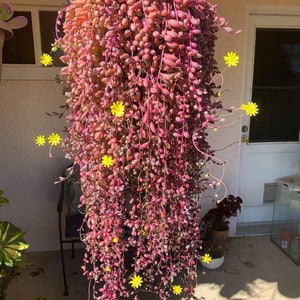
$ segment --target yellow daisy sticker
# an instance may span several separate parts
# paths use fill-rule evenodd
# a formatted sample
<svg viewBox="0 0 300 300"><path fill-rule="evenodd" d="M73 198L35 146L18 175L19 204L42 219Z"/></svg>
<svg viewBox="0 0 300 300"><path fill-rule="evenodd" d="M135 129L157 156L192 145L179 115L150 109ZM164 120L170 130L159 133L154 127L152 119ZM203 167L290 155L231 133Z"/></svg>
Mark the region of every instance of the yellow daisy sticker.
<svg viewBox="0 0 300 300"><path fill-rule="evenodd" d="M176 295L180 295L182 292L182 287L179 285L174 285L173 288L173 294Z"/></svg>
<svg viewBox="0 0 300 300"><path fill-rule="evenodd" d="M118 117L118 118L123 116L124 114L125 109L124 104L122 101L117 101L113 103L110 108L111 109L111 113L115 116Z"/></svg>
<svg viewBox="0 0 300 300"><path fill-rule="evenodd" d="M53 64L53 59L49 54L45 53L43 53L40 57L40 62L42 65L46 67L54 65Z"/></svg>
<svg viewBox="0 0 300 300"><path fill-rule="evenodd" d="M228 52L226 56L224 56L224 58L225 62L228 67L234 66L235 68L238 65L239 61L239 56L234 52Z"/></svg>
<svg viewBox="0 0 300 300"><path fill-rule="evenodd" d="M60 144L61 138L61 136L59 134L55 133L51 133L51 135L49 135L48 139L48 143L52 146L56 146Z"/></svg>
<svg viewBox="0 0 300 300"><path fill-rule="evenodd" d="M256 103L252 102L248 102L247 104L242 104L241 109L245 111L247 115L251 116L249 117L257 115L259 111L258 105Z"/></svg>
<svg viewBox="0 0 300 300"><path fill-rule="evenodd" d="M142 286L143 280L141 276L139 275L134 274L130 282L129 282L132 288L136 289Z"/></svg>
<svg viewBox="0 0 300 300"><path fill-rule="evenodd" d="M110 168L113 164L114 162L112 156L108 155L104 155L102 158L102 165L105 167Z"/></svg>
<svg viewBox="0 0 300 300"><path fill-rule="evenodd" d="M45 143L45 136L43 135L39 135L37 136L35 141L38 146L43 146Z"/></svg>
<svg viewBox="0 0 300 300"><path fill-rule="evenodd" d="M201 255L202 261L202 262L206 263L210 263L212 259L213 258L209 255L211 254L205 253L202 257Z"/></svg>

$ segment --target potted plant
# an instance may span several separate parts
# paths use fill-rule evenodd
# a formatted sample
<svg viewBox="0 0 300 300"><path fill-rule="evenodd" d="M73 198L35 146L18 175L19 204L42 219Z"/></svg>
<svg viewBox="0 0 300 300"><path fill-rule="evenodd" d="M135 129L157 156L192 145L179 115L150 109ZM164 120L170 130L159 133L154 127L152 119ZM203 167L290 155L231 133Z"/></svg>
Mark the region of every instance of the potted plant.
<svg viewBox="0 0 300 300"><path fill-rule="evenodd" d="M281 227L283 228L279 228L279 235L281 243L281 247L284 248L286 248L291 245L292 241L295 239L296 235L296 230L294 228L288 227Z"/></svg>
<svg viewBox="0 0 300 300"><path fill-rule="evenodd" d="M237 214L241 209L242 199L238 196L229 195L222 200L218 202L216 207L209 210L204 216L201 221L201 230L203 234L205 240L209 239L216 243L223 244L228 236L229 228L229 218L237 216Z"/></svg>
<svg viewBox="0 0 300 300"><path fill-rule="evenodd" d="M18 29L23 27L27 25L27 21L26 17L22 16L17 16L13 18L13 15L14 11L12 5L8 3L4 3L0 4L0 79L1 81L2 67L2 49L5 38L6 39L13 37L13 29Z"/></svg>
<svg viewBox="0 0 300 300"><path fill-rule="evenodd" d="M200 251L200 255L199 260L202 266L203 266L208 269L214 269L218 268L224 263L225 257L226 247L222 244L215 243L210 240L210 239L207 240L203 239L202 245Z"/></svg>
<svg viewBox="0 0 300 300"><path fill-rule="evenodd" d="M10 281L12 277L16 275L16 269L24 265L25 257L25 251L29 246L23 238L25 232L19 228L15 226L10 222L6 221L0 221L0 300L4 300L5 298L6 290ZM10 202L6 198L2 196L3 192L4 191L0 190L0 206L1 206Z"/></svg>

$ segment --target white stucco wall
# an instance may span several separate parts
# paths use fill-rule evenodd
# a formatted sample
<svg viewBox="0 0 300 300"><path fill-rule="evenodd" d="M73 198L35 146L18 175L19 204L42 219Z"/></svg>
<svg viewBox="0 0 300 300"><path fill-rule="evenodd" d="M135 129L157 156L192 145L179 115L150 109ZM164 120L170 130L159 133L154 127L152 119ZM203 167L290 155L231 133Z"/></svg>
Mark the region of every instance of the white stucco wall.
<svg viewBox="0 0 300 300"><path fill-rule="evenodd" d="M49 146L39 147L35 145L35 138L39 133L47 136L53 132L63 133L64 120L59 120L55 117L49 117L44 113L57 110L59 105L63 104L64 98L61 93L61 86L53 81L2 81L0 85L0 118L1 122L0 139L0 168L1 172L0 181L0 189L4 189L4 196L10 200L10 204L0 208L0 218L10 221L27 232L26 239L30 244L30 251L59 249L56 207L60 187L52 183L57 180L62 168L69 162L65 159L60 147L53 149L53 158L49 158L48 153Z"/></svg>
<svg viewBox="0 0 300 300"><path fill-rule="evenodd" d="M4 196L9 199L10 204L0 207L0 218L12 222L27 232L25 238L30 244L29 251L59 250L58 226L56 206L61 186L53 184L60 175L63 168L68 165L69 161L65 159L61 147L55 147L52 152L53 157L49 158L49 146L39 147L35 144L35 139L38 134L44 134L46 137L53 132L59 133L63 136L63 130L66 120L47 116L46 112L59 111L59 106L65 103L65 98L62 94L62 87L54 81L54 75L60 71L49 68L44 68L40 65L22 68L16 67L8 68L4 65L2 75L3 80L0 84L0 118L1 122L0 139L0 189L4 190ZM9 2L16 8L32 8L32 5L38 5L47 8L56 6L59 10L63 5L64 1L58 0L53 0L47 3L43 0L22 0ZM10 78L36 78L44 80L4 80ZM37 57L40 57L37 50ZM27 72L28 76L23 76Z"/></svg>
<svg viewBox="0 0 300 300"><path fill-rule="evenodd" d="M223 96L225 108L233 105L237 107L244 103L252 100L250 99L243 99L245 92L245 86L246 62L249 52L247 48L249 44L247 40L247 26L249 11L257 13L269 13L273 11L277 14L285 12L293 13L297 11L299 15L300 3L296 0L242 0L238 1L232 0L216 0L219 13L229 21L229 26L243 31L237 35L229 34L221 29L218 34L218 39L216 45L216 57L221 66L224 66L223 56L229 51L237 52L240 56L240 63L238 67L227 69L224 75L224 87L230 91ZM226 165L226 173L224 181L228 188L229 193L239 194L241 190L240 173L240 153L245 145L239 146L235 145L218 154L221 159L228 161ZM288 160L293 167L289 169L282 171L282 166L277 163L273 163L272 169L264 166L265 159L259 164L255 170L261 177L261 182L257 183L252 189L259 189L261 197L264 182L273 182L275 178L282 176L280 172L294 172L297 167L294 162L295 153L289 158L286 150L281 153L276 153L267 155L268 159L276 158ZM272 206L267 207L261 204L253 206L252 202L257 203L263 200L256 198L249 194L245 196L242 212L239 217L239 222L264 221L270 221L272 217ZM233 126L219 131L210 135L212 145L217 149L221 148L235 141L239 142L241 135L241 130L242 122L238 122ZM233 234L236 228L231 228ZM253 169L248 171L253 173ZM254 175L250 174L249 178Z"/></svg>
<svg viewBox="0 0 300 300"><path fill-rule="evenodd" d="M224 107L234 106L238 107L243 103L250 101L252 99L243 99L243 84L245 72L245 68L246 38L248 14L249 9L264 10L271 10L274 8L280 12L280 6L286 10L291 6L296 6L299 10L300 4L298 0L241 0L237 1L233 0L216 0L212 1L218 5L219 14L224 17L229 21L229 26L236 30L243 30L238 35L226 33L222 28L218 33L218 39L216 43L216 58L219 63L221 71L224 65L223 56L229 51L233 51L239 54L240 58L240 64L235 68L228 68L224 74L224 87L230 91L223 95ZM230 193L236 193L237 191L239 160L239 146L236 145L224 151L220 152L219 157L228 161L226 165L226 171L225 182ZM218 149L234 142L239 142L241 135L241 122L237 122L234 126L220 130L216 133L212 133L210 137L213 144Z"/></svg>

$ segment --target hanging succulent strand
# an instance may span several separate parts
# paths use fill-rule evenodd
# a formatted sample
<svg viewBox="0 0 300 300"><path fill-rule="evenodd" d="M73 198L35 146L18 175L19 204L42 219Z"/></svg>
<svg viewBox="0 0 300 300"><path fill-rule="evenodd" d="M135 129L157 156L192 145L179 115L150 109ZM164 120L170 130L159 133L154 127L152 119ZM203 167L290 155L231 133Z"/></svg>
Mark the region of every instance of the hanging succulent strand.
<svg viewBox="0 0 300 300"><path fill-rule="evenodd" d="M80 166L82 192L81 201L86 210L85 220L86 228L82 235L86 248L83 270L93 287L93 299L116 299L120 296L128 297L141 289L154 292L162 299L166 299L173 293L177 295L183 293L188 298L192 297L195 283L198 252L201 246L199 230L199 204L193 196L201 193L207 186L207 180L202 178L204 164L214 156L206 139L205 129L214 123L215 115L214 110L222 107L220 101L212 101L215 85L212 80L218 72L214 56L216 35L219 25L230 31L225 20L218 17L215 6L206 0L72 0L61 13L65 19L63 26L64 34L56 43L65 52L61 59L66 64L61 73L70 89L66 103L70 109L68 134L63 143L66 152Z"/></svg>

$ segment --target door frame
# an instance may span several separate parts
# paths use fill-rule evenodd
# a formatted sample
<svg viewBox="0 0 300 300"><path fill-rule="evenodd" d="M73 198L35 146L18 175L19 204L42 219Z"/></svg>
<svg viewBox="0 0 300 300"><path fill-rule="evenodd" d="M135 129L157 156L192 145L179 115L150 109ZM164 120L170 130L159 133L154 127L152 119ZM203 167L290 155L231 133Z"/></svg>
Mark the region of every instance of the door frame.
<svg viewBox="0 0 300 300"><path fill-rule="evenodd" d="M263 204L263 191L264 183L275 183L277 178L289 175L294 172L299 172L300 164L300 142L277 142L275 143L248 143L242 144L240 151L238 176L237 181L237 191L244 201L241 213L238 216L237 223L244 223L267 222L271 221L273 213L273 204ZM252 96L252 89L254 62L255 46L255 38L256 28L300 28L300 7L283 7L249 6L247 13L244 56L245 58L243 69L243 87L242 96L246 104ZM263 175L259 168L255 173L255 168L248 162L255 157L259 158L258 160L265 161L270 170ZM291 158L289 162L283 163L277 169L272 166L272 159L276 159L276 163L289 154ZM250 123L250 118L244 118L241 122L241 129L244 125L249 127ZM257 187L258 180L262 181ZM255 191L255 193L249 193L249 191ZM249 172L252 166L254 168ZM248 174L252 172L256 174ZM258 164L258 167L263 167Z"/></svg>

